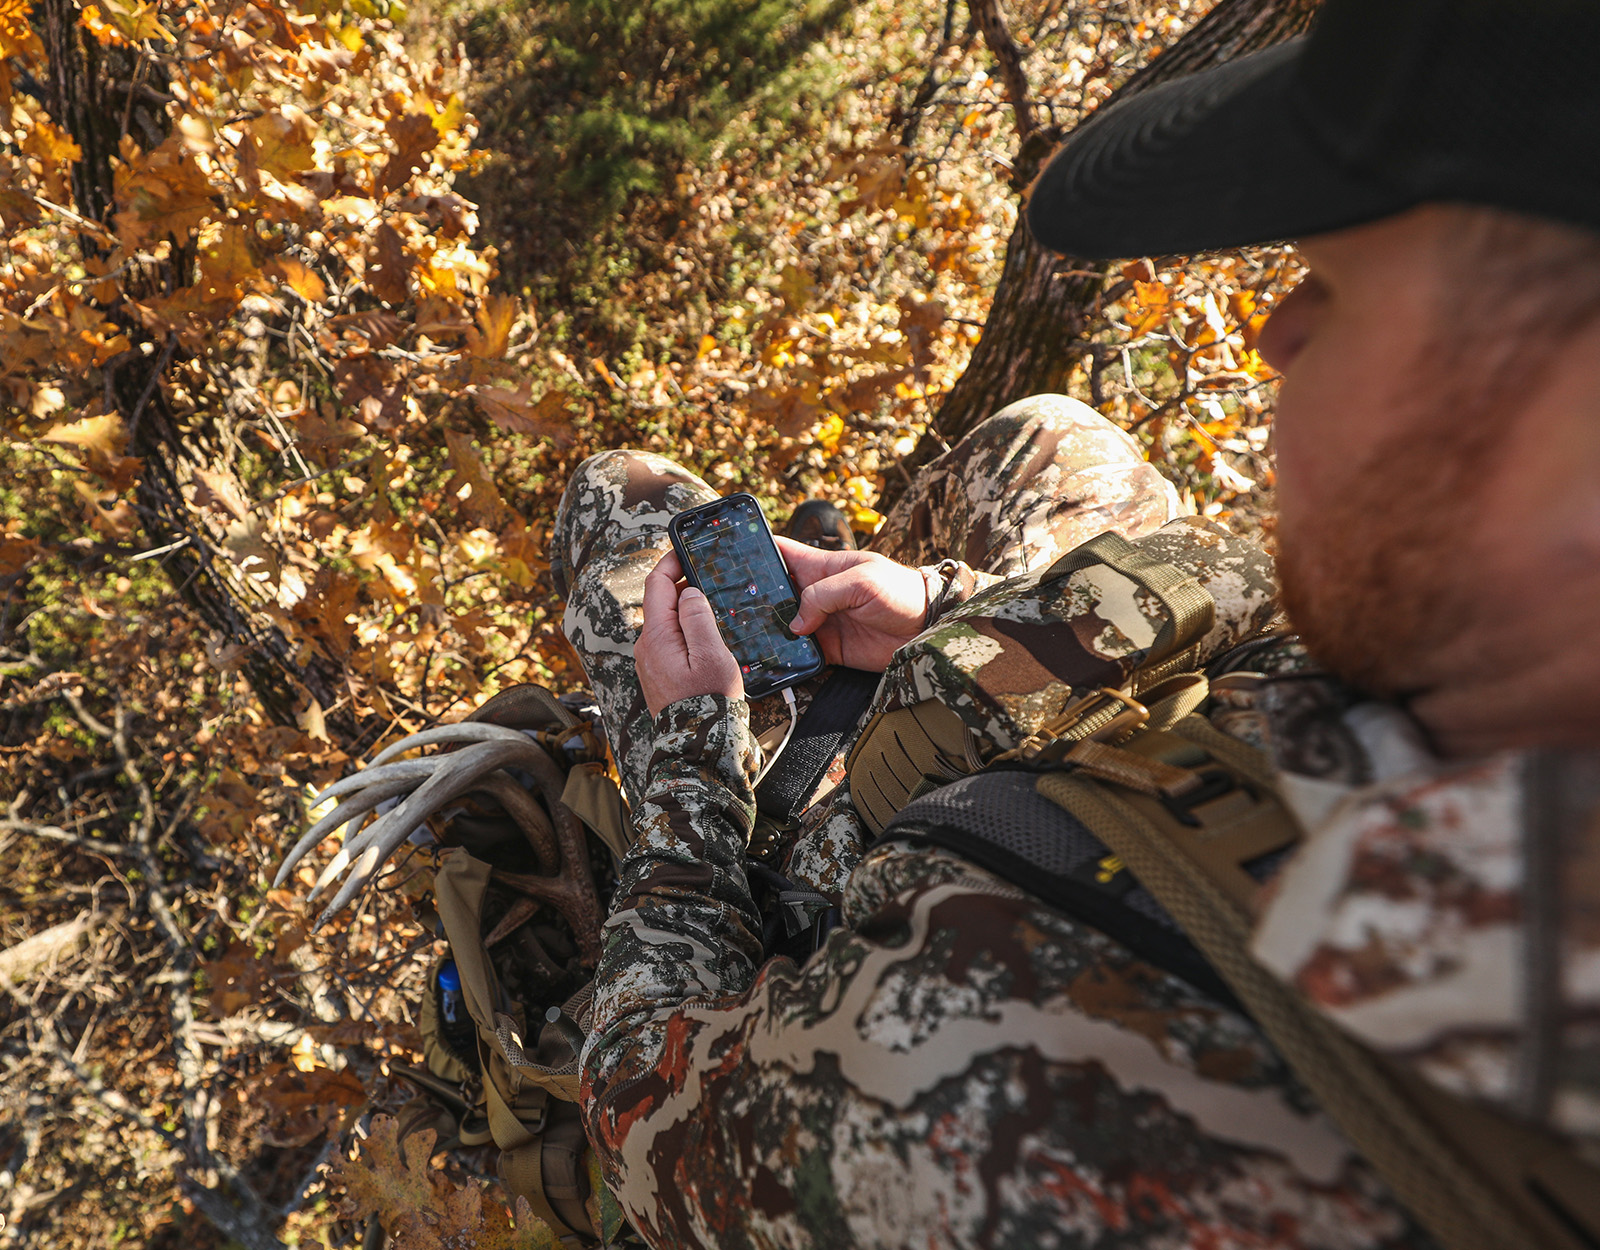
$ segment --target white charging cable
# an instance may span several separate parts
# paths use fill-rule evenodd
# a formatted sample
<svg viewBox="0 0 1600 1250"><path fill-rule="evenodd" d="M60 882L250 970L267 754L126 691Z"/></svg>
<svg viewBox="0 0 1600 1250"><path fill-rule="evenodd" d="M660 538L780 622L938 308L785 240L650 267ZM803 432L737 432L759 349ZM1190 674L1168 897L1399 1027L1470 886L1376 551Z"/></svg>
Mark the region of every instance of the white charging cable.
<svg viewBox="0 0 1600 1250"><path fill-rule="evenodd" d="M792 687L785 687L782 692L788 707L790 718L789 727L776 749L768 759L756 777L755 785L759 786L776 763L791 739L798 724L798 710Z"/></svg>

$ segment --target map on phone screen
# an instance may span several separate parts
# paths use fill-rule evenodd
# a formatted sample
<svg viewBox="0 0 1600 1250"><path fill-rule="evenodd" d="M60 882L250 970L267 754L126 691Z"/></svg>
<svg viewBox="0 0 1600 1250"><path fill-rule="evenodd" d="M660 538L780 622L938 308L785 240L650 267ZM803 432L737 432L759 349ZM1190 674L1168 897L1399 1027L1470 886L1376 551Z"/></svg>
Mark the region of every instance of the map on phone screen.
<svg viewBox="0 0 1600 1250"><path fill-rule="evenodd" d="M681 535L684 551L711 606L724 639L740 664L748 686L762 687L767 680L788 685L792 675L815 671L819 661L813 642L792 633L788 625L800 607L779 554L761 517L736 505L685 529Z"/></svg>

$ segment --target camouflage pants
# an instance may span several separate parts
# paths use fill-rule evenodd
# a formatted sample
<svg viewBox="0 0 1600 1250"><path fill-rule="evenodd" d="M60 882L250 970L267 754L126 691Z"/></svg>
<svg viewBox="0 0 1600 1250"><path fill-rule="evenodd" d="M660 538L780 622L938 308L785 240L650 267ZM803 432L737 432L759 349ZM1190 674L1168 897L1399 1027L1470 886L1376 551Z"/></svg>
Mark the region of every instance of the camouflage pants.
<svg viewBox="0 0 1600 1250"><path fill-rule="evenodd" d="M1175 490L1146 459L1132 438L1082 403L1056 394L1016 401L979 426L924 470L893 509L868 548L912 566L956 558L991 581L1043 567L1099 533L1112 529L1130 538L1158 528L1183 512ZM568 598L563 627L582 662L600 707L629 803L638 805L653 747L653 724L636 677L632 649L641 626L644 579L670 546L666 526L672 514L718 497L712 486L662 455L617 449L589 457L575 471L558 510L549 556L556 588ZM767 699L751 706L752 727L757 735L788 718L783 700ZM795 691L801 714L825 675Z"/></svg>

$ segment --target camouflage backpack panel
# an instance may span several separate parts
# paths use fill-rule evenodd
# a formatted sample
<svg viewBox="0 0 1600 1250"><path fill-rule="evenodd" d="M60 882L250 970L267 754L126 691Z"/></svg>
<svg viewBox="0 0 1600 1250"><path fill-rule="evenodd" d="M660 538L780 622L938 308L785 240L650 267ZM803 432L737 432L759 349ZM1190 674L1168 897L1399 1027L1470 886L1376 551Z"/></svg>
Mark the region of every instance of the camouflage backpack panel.
<svg viewBox="0 0 1600 1250"><path fill-rule="evenodd" d="M1153 696L1180 715L1204 697L1205 681L1192 675L1211 658L1265 628L1274 614L1276 589L1271 559L1257 547L1197 518L1185 518L1131 543L1112 533L1101 534L1040 573L1022 576L978 594L896 656L849 764L857 808L874 831L907 799L939 781L972 772L1011 751L1063 731L1066 719L1078 721L1074 734L1104 736L1116 725L1146 722L1146 710L1131 697L1167 681Z"/></svg>

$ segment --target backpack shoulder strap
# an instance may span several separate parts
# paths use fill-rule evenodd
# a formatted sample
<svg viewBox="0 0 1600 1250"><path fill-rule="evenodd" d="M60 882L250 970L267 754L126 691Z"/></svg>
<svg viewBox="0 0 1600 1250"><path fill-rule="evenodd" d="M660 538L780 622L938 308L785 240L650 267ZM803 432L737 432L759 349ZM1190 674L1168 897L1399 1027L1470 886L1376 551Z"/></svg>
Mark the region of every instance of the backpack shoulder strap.
<svg viewBox="0 0 1600 1250"><path fill-rule="evenodd" d="M1191 716L1170 731L1155 731L1120 749L1089 740L1068 752L1063 769L1040 774L1037 790L1087 826L1156 898L1217 971L1331 1118L1383 1177L1415 1217L1449 1250L1574 1250L1595 1245L1569 1207L1552 1205L1506 1158L1505 1135L1539 1136L1406 1077L1330 1023L1252 958L1249 902L1257 885L1242 869L1253 848L1295 829L1294 818L1276 795L1264 757ZM1566 1158L1547 1138L1542 1157Z"/></svg>

